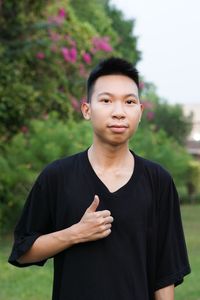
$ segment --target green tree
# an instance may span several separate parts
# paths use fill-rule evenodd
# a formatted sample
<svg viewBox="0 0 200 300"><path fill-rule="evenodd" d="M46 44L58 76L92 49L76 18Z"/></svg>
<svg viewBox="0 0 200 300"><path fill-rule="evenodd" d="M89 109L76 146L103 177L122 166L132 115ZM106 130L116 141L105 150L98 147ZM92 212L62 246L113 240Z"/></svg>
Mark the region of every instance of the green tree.
<svg viewBox="0 0 200 300"><path fill-rule="evenodd" d="M112 25L113 29L117 32L119 38L118 40L117 49L122 56L130 61L134 64L136 65L139 60L140 60L141 54L137 47L137 38L134 34L134 30L135 22L133 19L127 20L123 15L122 11L121 11L114 6L111 6L109 0L105 1L105 7L107 14L110 18L112 21Z"/></svg>
<svg viewBox="0 0 200 300"><path fill-rule="evenodd" d="M110 54L113 48L108 39L100 34L90 23L79 20L70 4L66 1L53 1L50 3L40 2L35 4L31 1L21 1L2 1L0 17L1 33L0 60L0 134L9 137L29 122L30 118L36 118L53 110L57 110L61 118L65 118L79 109L80 100L85 93L85 79L91 66L101 57L105 57ZM112 28L108 26L111 32Z"/></svg>
<svg viewBox="0 0 200 300"><path fill-rule="evenodd" d="M155 85L149 83L145 83L141 93L141 99L144 105L144 119L143 126L148 126L150 122L150 124L154 124L154 127L157 131L161 129L165 131L168 137L173 137L179 144L184 145L187 137L192 129L192 114L189 116L185 116L181 105L177 104L173 105L168 103L168 102L161 99L157 93Z"/></svg>
<svg viewBox="0 0 200 300"><path fill-rule="evenodd" d="M0 142L0 219L0 228L7 229L14 225L22 207L28 192L37 176L45 166L52 161L61 157L67 156L83 150L91 144L92 136L89 123L85 122L75 122L74 120L70 119L64 122L58 119L58 113L52 113L47 117L30 121L28 131L15 134L7 143L6 145Z"/></svg>
<svg viewBox="0 0 200 300"><path fill-rule="evenodd" d="M191 130L192 126L192 115L188 116L187 118L184 114L181 106L177 104L178 105L170 105L166 102L162 102L155 106L155 118L154 122L158 129L163 128L168 135L174 137L175 140L179 143L183 145L184 145L185 142L187 137Z"/></svg>
<svg viewBox="0 0 200 300"><path fill-rule="evenodd" d="M130 143L131 148L142 156L148 159L155 161L159 163L169 171L174 179L179 192L181 197L188 197L188 191L187 187L188 183L193 182L194 174L199 174L199 167L195 164L193 159L181 145L171 137L168 136L164 130L155 130L155 125L150 125L145 127L140 127ZM198 193L198 189L194 189L194 194ZM193 172L188 172L190 168Z"/></svg>
<svg viewBox="0 0 200 300"><path fill-rule="evenodd" d="M23 120L25 116L29 117L34 116L34 112L38 112L40 108L40 104L35 102L39 94L34 88L33 79L35 72L34 68L28 65L30 51L29 50L35 38L35 34L31 27L36 21L36 15L40 16L44 5L43 1L37 1L37 3L32 1L7 1L2 1L0 9L0 83L0 134L12 134L23 124ZM30 39L30 31L32 35Z"/></svg>
<svg viewBox="0 0 200 300"><path fill-rule="evenodd" d="M117 54L129 60L134 64L136 64L140 58L140 53L137 47L137 38L133 35L134 27L134 20L128 20L124 17L122 12L115 7L111 5L108 0L101 0L103 1L94 0L88 1L87 6L87 10L84 2L80 0L74 1L71 0L71 4L77 16L84 22L88 22L93 25L96 30L102 35L109 36L115 49Z"/></svg>
<svg viewBox="0 0 200 300"><path fill-rule="evenodd" d="M105 1L93 0L88 1L87 4L84 1L80 0L75 0L77 1L70 0L70 4L74 11L78 19L83 22L90 24L96 29L98 35L102 36L106 36L109 37L112 42L113 45L116 45L118 39L118 35L112 25L112 20L109 18L105 9Z"/></svg>

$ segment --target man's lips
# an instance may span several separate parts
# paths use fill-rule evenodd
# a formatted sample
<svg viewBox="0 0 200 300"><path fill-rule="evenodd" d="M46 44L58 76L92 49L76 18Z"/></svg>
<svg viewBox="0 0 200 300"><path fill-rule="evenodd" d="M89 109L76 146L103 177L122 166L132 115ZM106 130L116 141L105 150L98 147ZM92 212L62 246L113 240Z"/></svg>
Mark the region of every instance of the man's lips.
<svg viewBox="0 0 200 300"><path fill-rule="evenodd" d="M118 133L122 133L129 127L127 125L123 124L124 125L120 124L112 124L108 126L111 130L112 131Z"/></svg>
<svg viewBox="0 0 200 300"><path fill-rule="evenodd" d="M107 126L110 128L114 128L112 127L117 128L128 128L128 125L124 124L112 124Z"/></svg>

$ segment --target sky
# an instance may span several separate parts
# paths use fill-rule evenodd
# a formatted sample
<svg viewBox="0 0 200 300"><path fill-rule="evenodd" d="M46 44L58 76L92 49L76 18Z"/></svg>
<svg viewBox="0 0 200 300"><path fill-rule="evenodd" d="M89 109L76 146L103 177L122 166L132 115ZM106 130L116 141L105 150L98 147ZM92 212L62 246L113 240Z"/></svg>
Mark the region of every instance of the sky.
<svg viewBox="0 0 200 300"><path fill-rule="evenodd" d="M138 36L138 48L142 54L142 59L137 66L142 76L149 82L153 82L157 88L158 95L173 104L177 103L184 104L200 104L200 0L136 0L111 0L111 4L113 4L122 11L127 19L135 19L134 35Z"/></svg>

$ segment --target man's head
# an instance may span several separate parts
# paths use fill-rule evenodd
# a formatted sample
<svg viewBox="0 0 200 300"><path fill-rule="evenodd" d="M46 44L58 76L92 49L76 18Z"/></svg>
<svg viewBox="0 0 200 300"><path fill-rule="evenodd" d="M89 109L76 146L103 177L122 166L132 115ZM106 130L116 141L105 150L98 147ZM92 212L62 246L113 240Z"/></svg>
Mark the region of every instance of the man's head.
<svg viewBox="0 0 200 300"><path fill-rule="evenodd" d="M102 76L109 75L123 75L128 77L133 80L139 91L139 77L137 69L130 63L127 61L123 59L115 57L111 57L100 62L92 71L89 76L87 83L87 101L90 102L91 100L92 94L94 90L94 86L97 79Z"/></svg>
<svg viewBox="0 0 200 300"><path fill-rule="evenodd" d="M103 61L91 72L88 81L88 102L83 102L81 107L83 115L86 120L90 120L93 128L94 138L94 142L112 145L127 145L129 139L137 129L140 120L142 115L143 107L139 100L138 89L139 82L138 77L138 72L131 64L124 60L119 58L111 58Z"/></svg>

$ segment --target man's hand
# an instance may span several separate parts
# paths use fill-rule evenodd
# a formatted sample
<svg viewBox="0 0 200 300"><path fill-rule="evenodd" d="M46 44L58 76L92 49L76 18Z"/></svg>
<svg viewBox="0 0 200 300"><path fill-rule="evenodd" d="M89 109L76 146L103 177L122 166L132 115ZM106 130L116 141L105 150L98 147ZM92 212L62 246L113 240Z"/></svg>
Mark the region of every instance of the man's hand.
<svg viewBox="0 0 200 300"><path fill-rule="evenodd" d="M80 221L80 222L72 226L76 233L77 237L77 243L83 242L92 241L107 237L111 232L111 228L113 220L113 218L109 210L97 211L96 210L98 206L100 201L98 196L96 194L94 198L94 199L90 206L88 207Z"/></svg>
<svg viewBox="0 0 200 300"><path fill-rule="evenodd" d="M92 241L107 237L111 232L111 223L113 222L113 218L109 210L100 211L96 211L99 204L99 197L95 196L92 204L88 207L83 216L79 222L65 229L47 234L39 236L29 250L23 255L17 261L22 264L27 263L31 263L40 261L48 258L53 256L62 251L78 243Z"/></svg>

